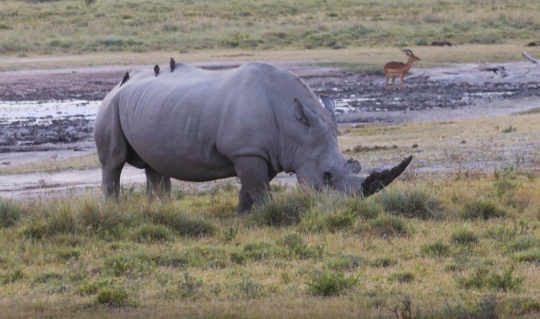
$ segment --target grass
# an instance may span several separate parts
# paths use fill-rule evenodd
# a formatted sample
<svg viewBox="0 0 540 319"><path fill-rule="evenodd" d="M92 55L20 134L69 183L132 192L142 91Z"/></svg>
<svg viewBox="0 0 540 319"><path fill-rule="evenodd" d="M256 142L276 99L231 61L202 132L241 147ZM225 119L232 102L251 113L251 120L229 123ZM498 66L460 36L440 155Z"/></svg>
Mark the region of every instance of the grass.
<svg viewBox="0 0 540 319"><path fill-rule="evenodd" d="M384 191L367 199L295 187L277 187L272 200L249 216L234 215L239 189L228 180L211 190L175 183L171 200L148 201L142 188L125 189L117 202L90 196L18 201L3 199L0 203L0 303L5 318L42 316L47 317L107 318L142 317L228 317L251 318L302 317L308 318L357 317L359 313L372 317L396 317L392 310L432 315L436 318L457 317L471 318L492 317L533 318L540 315L538 270L540 241L538 155L534 149L538 134L538 113L517 116L456 121L451 123L427 122L392 125L376 124L355 128L340 136L340 148L345 149L361 141L366 146L382 145L391 136L399 136L400 148L366 153L360 158L365 170L380 167L382 159L394 162L403 157L405 146L417 143L420 149L413 162L414 176L405 174ZM511 125L520 129L510 134L503 134L494 128ZM527 159L518 163L507 151L511 149ZM450 168L441 172L429 171L430 167L442 165ZM458 144L466 135L467 145Z"/></svg>
<svg viewBox="0 0 540 319"><path fill-rule="evenodd" d="M108 0L96 1L94 5L86 6L81 2L63 1L25 2L13 1L3 1L0 29L5 35L0 41L0 53L24 56L34 54L78 54L92 52L134 52L139 53L161 51L188 53L194 51L225 49L273 50L287 48L315 49L320 48L342 49L347 47L370 46L424 45L436 41L446 40L456 44L493 44L520 41L524 44L532 40L531 35L540 27L534 13L540 8L535 1L523 1L517 4L499 0L486 4L481 2L465 3L455 0L442 3L435 1L421 2L414 0L398 3L387 1L363 3L343 2L335 0L311 1L304 0L286 4L274 0L221 2L213 0L177 3L165 0L144 1L136 0L124 4Z"/></svg>
<svg viewBox="0 0 540 319"><path fill-rule="evenodd" d="M505 293L496 299L501 316L539 315L534 299L540 285L536 272L540 239L536 192L540 182L536 177L514 189L530 199L532 204L522 211L504 202L499 204L509 213L494 219L463 219L461 213L470 201L451 198L463 179L398 181L387 191L401 193L421 189L430 194L440 213L438 218L419 218L414 215L396 215L375 197L367 199L351 198L331 192L314 192L310 189L290 188L274 193L274 201L302 203L304 213L297 215L294 223L262 223L257 212L241 217L228 212L214 213L215 202L238 194L238 189L226 186L219 192L202 192L184 195L181 199L149 202L139 191L124 194L115 202L93 197L53 199L41 201L8 202L20 215L1 230L0 261L0 294L4 296L2 303L8 317L32 312L37 307L45 314L55 316L59 307L81 317L129 316L144 311L145 315L172 317L180 313L187 317L220 316L224 313L264 318L290 313L295 317L350 316L358 312L388 316L397 299L402 310L405 292L417 311L439 313L480 313L485 305L477 293ZM497 181L509 177L501 171L469 178L467 194L490 193L497 197ZM315 217L345 211L351 219L347 227L333 228L334 219L319 218L317 229L303 227ZM181 229L194 229L193 220L198 225L209 225L210 232L189 233ZM256 305L259 311L246 313L240 305ZM19 295L34 295L32 300L14 301ZM405 197L403 204L417 203L416 197ZM512 176L519 178L524 171L513 171ZM328 298L336 305L329 307Z"/></svg>

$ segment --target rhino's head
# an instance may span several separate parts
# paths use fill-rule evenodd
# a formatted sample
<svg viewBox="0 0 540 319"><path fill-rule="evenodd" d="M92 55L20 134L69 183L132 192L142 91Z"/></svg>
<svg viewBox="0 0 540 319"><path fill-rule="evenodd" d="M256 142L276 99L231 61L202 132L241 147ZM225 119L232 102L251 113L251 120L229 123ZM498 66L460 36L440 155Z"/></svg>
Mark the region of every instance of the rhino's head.
<svg viewBox="0 0 540 319"><path fill-rule="evenodd" d="M339 150L337 138L337 125L335 113L335 105L332 99L326 96L321 96L324 108L305 105L299 100L295 98L296 108L296 118L305 126L301 143L296 148L294 155L295 169L299 183L311 185L317 189L328 187L350 194L361 194L368 196L380 190L389 184L402 173L411 161L412 156L407 158L400 164L392 169L373 173L366 178L362 178L359 174L361 168L359 162L354 160L346 160Z"/></svg>

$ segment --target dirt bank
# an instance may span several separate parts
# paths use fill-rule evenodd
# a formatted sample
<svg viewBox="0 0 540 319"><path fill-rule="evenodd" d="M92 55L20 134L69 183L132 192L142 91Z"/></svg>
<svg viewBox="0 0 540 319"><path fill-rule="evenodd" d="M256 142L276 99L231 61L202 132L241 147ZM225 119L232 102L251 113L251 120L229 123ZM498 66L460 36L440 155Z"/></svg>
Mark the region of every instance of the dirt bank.
<svg viewBox="0 0 540 319"><path fill-rule="evenodd" d="M325 94L334 98L338 107L338 121L341 126L356 125L360 123L435 120L505 115L539 106L540 94L540 69L527 62L497 64L517 76L503 77L492 72L482 71L485 65L456 65L450 68L426 69L413 69L417 77L405 81L406 91L398 91L392 88L388 92L384 88L384 76L382 72L354 74L335 69L301 65L296 63L276 62L277 66L287 69L301 77L317 94ZM12 165L54 158L62 158L95 152L93 141L93 122L100 101L121 79L125 73L137 68L150 68L150 66L113 66L107 67L48 70L28 70L0 73L0 129L0 161ZM92 170L82 173L35 174L0 176L0 196L24 197L40 195L47 189L61 192L68 188L96 187L99 183L100 175L99 170ZM208 69L225 69L239 66L239 62L229 63L200 63L195 65ZM131 169L123 175L123 181L144 182L144 173ZM284 183L294 182L294 178L287 175L280 176Z"/></svg>

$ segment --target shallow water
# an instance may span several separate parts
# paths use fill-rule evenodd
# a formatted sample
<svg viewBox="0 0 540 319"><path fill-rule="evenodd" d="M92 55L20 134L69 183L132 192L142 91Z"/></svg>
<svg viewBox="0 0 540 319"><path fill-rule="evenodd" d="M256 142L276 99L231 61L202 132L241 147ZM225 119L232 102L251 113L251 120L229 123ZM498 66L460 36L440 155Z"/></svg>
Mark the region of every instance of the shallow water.
<svg viewBox="0 0 540 319"><path fill-rule="evenodd" d="M35 125L48 125L52 124L52 120L61 119L67 119L75 117L83 119L93 120L102 101L69 100L67 101L21 101L17 102L9 101L0 102L0 124L8 125L18 122L26 122Z"/></svg>

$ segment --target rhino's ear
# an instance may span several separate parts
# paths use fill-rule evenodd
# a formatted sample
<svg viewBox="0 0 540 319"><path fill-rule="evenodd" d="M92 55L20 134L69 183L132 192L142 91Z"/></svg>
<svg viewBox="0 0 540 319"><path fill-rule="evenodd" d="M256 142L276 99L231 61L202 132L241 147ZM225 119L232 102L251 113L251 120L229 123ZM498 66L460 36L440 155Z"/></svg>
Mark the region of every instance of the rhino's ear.
<svg viewBox="0 0 540 319"><path fill-rule="evenodd" d="M304 123L309 125L312 126L321 126L324 124L318 114L317 114L313 112L308 108L302 105L300 101L299 100L295 98L294 100L296 104L296 118Z"/></svg>
<svg viewBox="0 0 540 319"><path fill-rule="evenodd" d="M325 95L320 95L320 98L325 108L329 111L334 122L335 123L337 123L336 115L335 114L335 104L332 98L329 97Z"/></svg>

